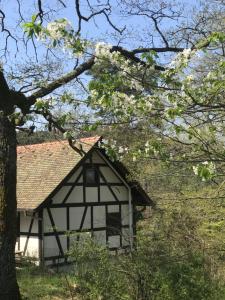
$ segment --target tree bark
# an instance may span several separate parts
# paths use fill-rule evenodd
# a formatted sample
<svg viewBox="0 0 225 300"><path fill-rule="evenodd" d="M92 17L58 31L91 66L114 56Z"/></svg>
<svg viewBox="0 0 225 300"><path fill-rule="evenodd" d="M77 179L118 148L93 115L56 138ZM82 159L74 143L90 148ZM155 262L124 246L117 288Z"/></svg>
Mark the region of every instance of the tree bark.
<svg viewBox="0 0 225 300"><path fill-rule="evenodd" d="M0 110L0 300L16 300L20 299L19 289L16 278L15 257L16 227L16 137L15 126L11 123L6 115Z"/></svg>

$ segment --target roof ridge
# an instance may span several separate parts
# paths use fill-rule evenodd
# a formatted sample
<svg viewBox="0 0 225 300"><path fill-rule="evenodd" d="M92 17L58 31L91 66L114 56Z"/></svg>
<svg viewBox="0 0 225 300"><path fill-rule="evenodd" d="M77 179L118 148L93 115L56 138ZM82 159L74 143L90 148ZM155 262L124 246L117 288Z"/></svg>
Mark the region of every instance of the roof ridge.
<svg viewBox="0 0 225 300"><path fill-rule="evenodd" d="M28 147L43 146L49 144L66 143L69 145L68 140L56 140L52 141L45 141L40 143L30 144L19 145L18 144L17 149L20 148ZM87 143L89 141L95 141L96 139L96 143L101 137L102 136L91 136L93 137L80 138L75 141L76 142Z"/></svg>

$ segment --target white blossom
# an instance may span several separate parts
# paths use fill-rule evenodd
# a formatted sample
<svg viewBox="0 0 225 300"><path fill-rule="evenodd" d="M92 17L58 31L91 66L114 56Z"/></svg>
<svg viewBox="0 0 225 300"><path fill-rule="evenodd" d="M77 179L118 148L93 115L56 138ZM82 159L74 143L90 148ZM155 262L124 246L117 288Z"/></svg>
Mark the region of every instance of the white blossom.
<svg viewBox="0 0 225 300"><path fill-rule="evenodd" d="M186 78L187 81L189 82L193 81L194 77L193 75L188 75Z"/></svg>
<svg viewBox="0 0 225 300"><path fill-rule="evenodd" d="M106 139L102 139L102 142L104 145L108 145L109 141Z"/></svg>
<svg viewBox="0 0 225 300"><path fill-rule="evenodd" d="M190 55L192 51L189 47L188 49L184 49L182 53L182 54L185 58L189 58Z"/></svg>
<svg viewBox="0 0 225 300"><path fill-rule="evenodd" d="M193 171L195 175L198 175L198 166L193 166L192 169L193 167Z"/></svg>
<svg viewBox="0 0 225 300"><path fill-rule="evenodd" d="M124 148L121 146L119 146L118 152L119 154L123 154L124 152Z"/></svg>
<svg viewBox="0 0 225 300"><path fill-rule="evenodd" d="M71 26L68 20L64 19L63 20L57 21L52 22L48 23L47 28L47 30L49 34L51 37L52 38L57 40L62 38L63 36L63 31L69 31L71 30Z"/></svg>
<svg viewBox="0 0 225 300"><path fill-rule="evenodd" d="M104 42L100 42L96 44L95 47L95 53L96 59L98 59L102 57L109 56L110 52L110 49L113 47L109 44L103 43Z"/></svg>
<svg viewBox="0 0 225 300"><path fill-rule="evenodd" d="M133 156L132 160L134 161L132 162L136 162L137 158L136 156Z"/></svg>

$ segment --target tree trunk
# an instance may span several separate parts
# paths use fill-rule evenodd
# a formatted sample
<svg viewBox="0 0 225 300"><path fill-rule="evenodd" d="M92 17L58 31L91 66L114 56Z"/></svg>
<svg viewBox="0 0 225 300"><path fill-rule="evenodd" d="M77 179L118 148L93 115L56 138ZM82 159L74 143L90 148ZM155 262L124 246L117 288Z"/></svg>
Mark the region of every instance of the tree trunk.
<svg viewBox="0 0 225 300"><path fill-rule="evenodd" d="M16 300L20 299L19 289L16 278L15 259L14 250L15 252L16 232L16 134L14 125L10 122L6 116L0 110L0 300Z"/></svg>

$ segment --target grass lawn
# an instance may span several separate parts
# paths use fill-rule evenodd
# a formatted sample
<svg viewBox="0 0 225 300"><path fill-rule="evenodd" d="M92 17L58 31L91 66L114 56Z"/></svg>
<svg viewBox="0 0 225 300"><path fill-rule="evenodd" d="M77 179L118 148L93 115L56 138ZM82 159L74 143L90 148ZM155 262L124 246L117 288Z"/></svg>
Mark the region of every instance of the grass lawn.
<svg viewBox="0 0 225 300"><path fill-rule="evenodd" d="M28 266L17 269L17 275L18 281L23 300L27 299L28 300L33 299L31 300L41 299L45 300L50 299L54 300L67 299L71 299L76 300L80 299L75 296L74 287L74 281L73 277L69 274L65 273L55 273L50 270L44 269L34 266Z"/></svg>

